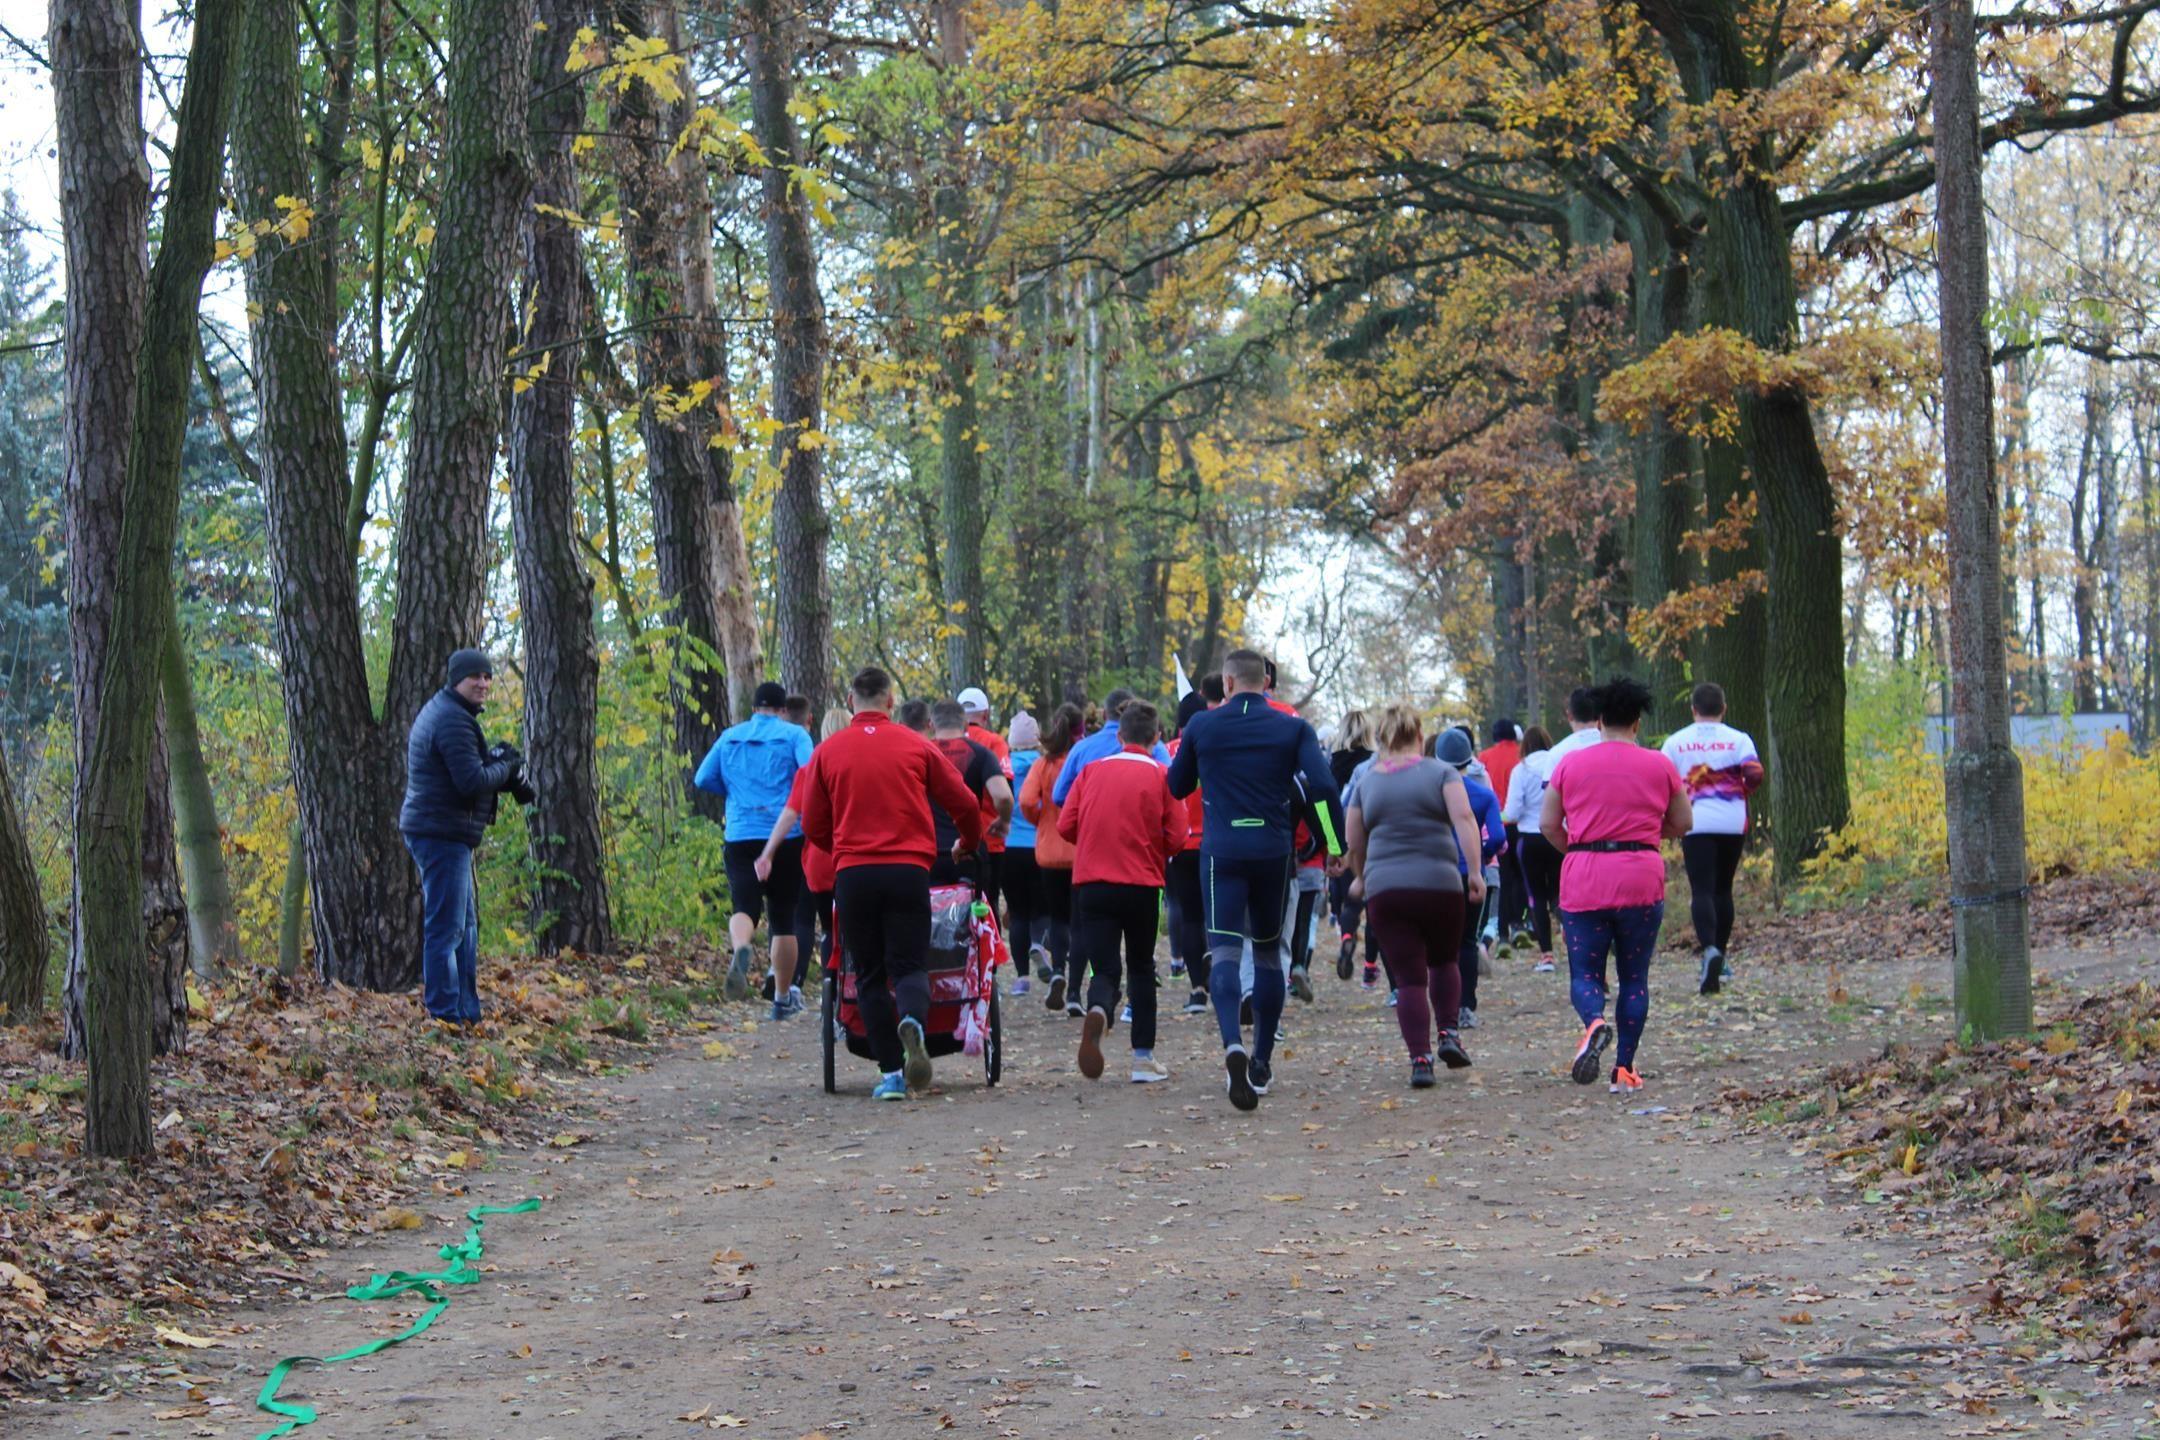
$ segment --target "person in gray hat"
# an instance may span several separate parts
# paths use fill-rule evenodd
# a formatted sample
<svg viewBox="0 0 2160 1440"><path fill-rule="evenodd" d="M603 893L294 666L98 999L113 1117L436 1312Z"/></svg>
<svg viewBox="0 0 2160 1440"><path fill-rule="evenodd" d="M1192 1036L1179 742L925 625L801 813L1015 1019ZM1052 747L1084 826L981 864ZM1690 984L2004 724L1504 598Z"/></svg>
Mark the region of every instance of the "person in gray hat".
<svg viewBox="0 0 2160 1440"><path fill-rule="evenodd" d="M459 649L448 658L445 684L422 708L409 733L406 788L398 828L419 871L423 890L422 1000L429 1014L443 1023L472 1027L482 1018L477 988L477 911L472 857L498 812L498 795L507 791L527 805L536 798L525 777L522 753L506 742L489 747L478 718L492 689L493 673L490 657L478 649Z"/></svg>

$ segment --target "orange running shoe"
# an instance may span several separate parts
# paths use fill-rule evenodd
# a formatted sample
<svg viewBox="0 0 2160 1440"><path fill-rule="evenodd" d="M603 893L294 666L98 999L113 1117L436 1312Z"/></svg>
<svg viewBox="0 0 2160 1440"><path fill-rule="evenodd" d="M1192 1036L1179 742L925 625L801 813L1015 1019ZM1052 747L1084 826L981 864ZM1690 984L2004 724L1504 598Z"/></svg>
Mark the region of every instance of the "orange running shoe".
<svg viewBox="0 0 2160 1440"><path fill-rule="evenodd" d="M1611 1042L1614 1034L1611 1024L1601 1016L1589 1022L1585 1029L1572 1063L1571 1077L1577 1084L1588 1085L1593 1083L1604 1051Z"/></svg>
<svg viewBox="0 0 2160 1440"><path fill-rule="evenodd" d="M1628 1067L1618 1066L1613 1070L1608 1092L1615 1094L1631 1094L1641 1091L1644 1087L1644 1082L1638 1073Z"/></svg>

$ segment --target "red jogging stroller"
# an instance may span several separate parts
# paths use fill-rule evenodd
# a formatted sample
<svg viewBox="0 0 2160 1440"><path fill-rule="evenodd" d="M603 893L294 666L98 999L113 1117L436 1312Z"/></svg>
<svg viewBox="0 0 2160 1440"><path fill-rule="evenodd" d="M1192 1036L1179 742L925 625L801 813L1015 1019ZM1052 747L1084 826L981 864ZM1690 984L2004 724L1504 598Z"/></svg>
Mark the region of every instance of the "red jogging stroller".
<svg viewBox="0 0 2160 1440"><path fill-rule="evenodd" d="M925 1031L928 1052L934 1057L958 1054L981 1055L987 1086L997 1085L1002 1071L1002 1023L996 981L998 968L1010 962L1009 952L993 912L970 883L931 889L930 1011ZM856 999L856 978L843 953L836 925L832 952L826 960L821 1002L823 1083L826 1093L836 1093L836 1056L841 1045L858 1057L871 1058L873 1053Z"/></svg>

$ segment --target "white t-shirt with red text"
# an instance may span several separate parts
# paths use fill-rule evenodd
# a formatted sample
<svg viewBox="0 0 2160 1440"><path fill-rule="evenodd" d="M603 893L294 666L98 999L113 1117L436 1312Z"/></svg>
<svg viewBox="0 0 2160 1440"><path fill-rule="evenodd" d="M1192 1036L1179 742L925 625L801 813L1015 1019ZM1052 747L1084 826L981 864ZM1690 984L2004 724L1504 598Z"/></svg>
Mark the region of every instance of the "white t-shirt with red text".
<svg viewBox="0 0 2160 1440"><path fill-rule="evenodd" d="M1694 824L1690 834L1745 834L1748 827L1747 795L1762 783L1763 771L1754 741L1748 734L1716 721L1697 721L1670 735L1661 748L1679 772L1693 804Z"/></svg>

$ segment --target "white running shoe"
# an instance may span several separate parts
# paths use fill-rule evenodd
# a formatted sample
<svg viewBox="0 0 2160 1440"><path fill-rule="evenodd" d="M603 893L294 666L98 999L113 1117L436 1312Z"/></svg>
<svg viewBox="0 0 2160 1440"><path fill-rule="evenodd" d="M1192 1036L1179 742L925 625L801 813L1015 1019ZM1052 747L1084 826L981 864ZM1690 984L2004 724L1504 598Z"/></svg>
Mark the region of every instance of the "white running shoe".
<svg viewBox="0 0 2160 1440"><path fill-rule="evenodd" d="M1167 1081L1170 1077L1168 1070L1159 1060L1150 1057L1145 1059L1137 1058L1133 1061L1130 1078L1132 1083L1145 1084Z"/></svg>

